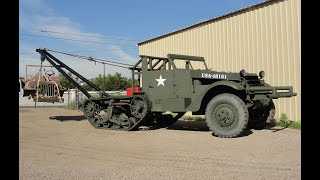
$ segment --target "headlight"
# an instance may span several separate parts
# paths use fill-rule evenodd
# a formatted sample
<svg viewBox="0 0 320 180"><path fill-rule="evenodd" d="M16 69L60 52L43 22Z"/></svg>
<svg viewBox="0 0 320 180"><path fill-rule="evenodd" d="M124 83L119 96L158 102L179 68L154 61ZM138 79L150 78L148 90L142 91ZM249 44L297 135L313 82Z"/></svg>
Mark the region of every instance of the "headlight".
<svg viewBox="0 0 320 180"><path fill-rule="evenodd" d="M259 72L259 76L261 79L264 78L265 74L265 72L263 70Z"/></svg>
<svg viewBox="0 0 320 180"><path fill-rule="evenodd" d="M240 76L243 77L245 77L246 76L246 72L243 68L240 72Z"/></svg>

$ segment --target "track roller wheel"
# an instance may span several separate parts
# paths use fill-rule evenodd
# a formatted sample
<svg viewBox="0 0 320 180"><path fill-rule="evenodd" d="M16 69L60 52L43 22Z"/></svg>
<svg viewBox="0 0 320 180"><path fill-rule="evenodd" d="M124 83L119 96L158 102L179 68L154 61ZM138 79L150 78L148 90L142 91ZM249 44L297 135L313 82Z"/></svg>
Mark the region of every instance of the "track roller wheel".
<svg viewBox="0 0 320 180"><path fill-rule="evenodd" d="M131 128L136 122L136 118L132 117L129 118L124 120L123 120L122 124L121 124L124 130L127 130Z"/></svg>

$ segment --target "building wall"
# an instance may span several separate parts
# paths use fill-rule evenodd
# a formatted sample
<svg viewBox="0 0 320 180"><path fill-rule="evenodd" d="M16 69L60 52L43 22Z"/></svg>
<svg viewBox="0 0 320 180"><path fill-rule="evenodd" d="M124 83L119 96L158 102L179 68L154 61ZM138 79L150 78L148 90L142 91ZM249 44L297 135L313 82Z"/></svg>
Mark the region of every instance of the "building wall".
<svg viewBox="0 0 320 180"><path fill-rule="evenodd" d="M298 93L297 97L286 98L282 98L274 100L276 107L276 117L280 117L280 113L286 113L291 120L301 120L301 35L301 0L280 0L256 8L252 8L218 20L210 22L151 41L139 44L139 55L145 55L165 57L169 53L181 54L197 56L203 56L206 60L208 67L214 70L230 72L239 72L242 68L249 72L258 72L263 69L266 72L265 81L274 86L285 86L289 85L294 87L294 91Z"/></svg>

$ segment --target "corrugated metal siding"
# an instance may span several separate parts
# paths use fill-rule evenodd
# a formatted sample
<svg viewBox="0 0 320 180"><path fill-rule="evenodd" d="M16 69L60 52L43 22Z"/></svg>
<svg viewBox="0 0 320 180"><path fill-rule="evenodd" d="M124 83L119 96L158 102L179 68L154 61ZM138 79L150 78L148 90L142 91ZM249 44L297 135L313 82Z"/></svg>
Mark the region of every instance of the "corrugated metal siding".
<svg viewBox="0 0 320 180"><path fill-rule="evenodd" d="M285 113L293 120L301 120L301 44L301 28L301 4L300 0L284 0L267 5L263 5L213 22L209 22L159 39L139 45L139 54L143 55L160 56L165 57L169 53L181 54L205 57L208 67L218 71L237 72L244 68L248 72L258 72L263 69L266 73L265 81L275 86L284 86L288 85L293 86L298 95L291 98L283 98L275 100L277 117L280 117L280 113Z"/></svg>

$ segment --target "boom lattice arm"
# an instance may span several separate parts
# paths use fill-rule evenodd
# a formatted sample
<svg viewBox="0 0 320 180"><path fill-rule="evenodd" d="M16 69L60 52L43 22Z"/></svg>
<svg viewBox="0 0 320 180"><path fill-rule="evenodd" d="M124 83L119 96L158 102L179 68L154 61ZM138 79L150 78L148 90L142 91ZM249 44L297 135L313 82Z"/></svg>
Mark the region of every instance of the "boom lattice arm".
<svg viewBox="0 0 320 180"><path fill-rule="evenodd" d="M74 75L79 78L84 82L97 91L101 92L102 90L94 84L87 79L62 62L51 54L46 51L46 49L36 49L36 53L37 51L41 56L41 61L47 60L51 65L52 65L61 73L76 87L82 92L89 98L91 98L91 95L78 83L61 68L64 68L66 69ZM102 94L103 97L107 97L110 96L110 95L103 91Z"/></svg>

